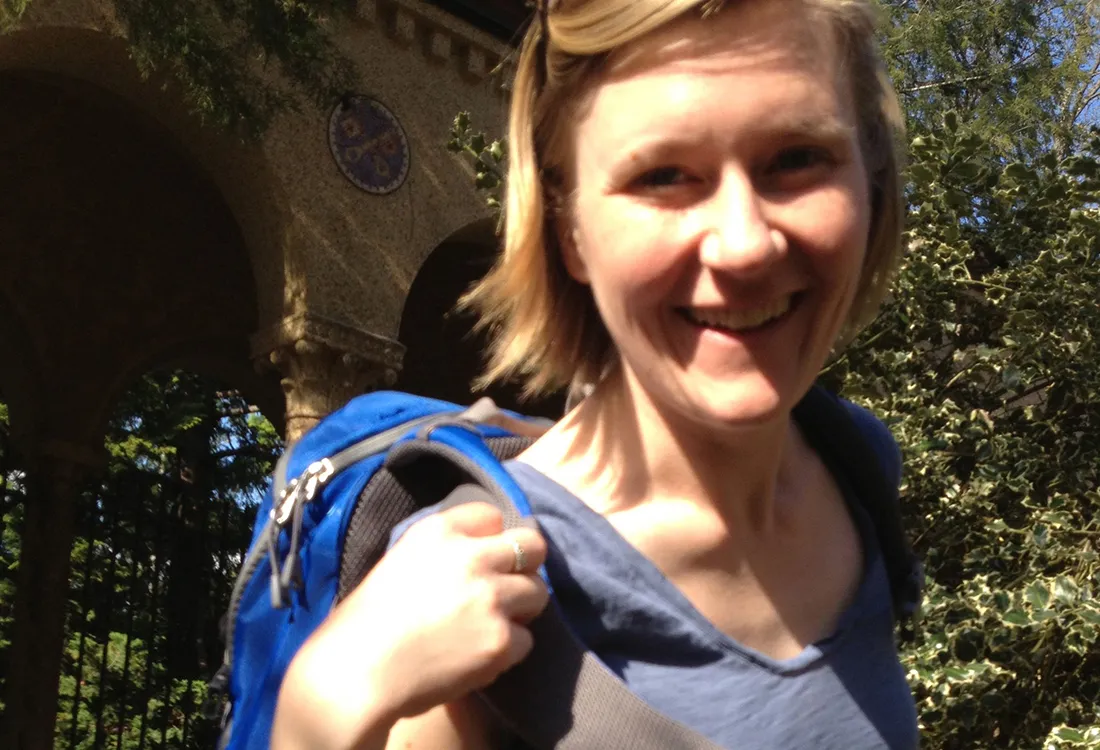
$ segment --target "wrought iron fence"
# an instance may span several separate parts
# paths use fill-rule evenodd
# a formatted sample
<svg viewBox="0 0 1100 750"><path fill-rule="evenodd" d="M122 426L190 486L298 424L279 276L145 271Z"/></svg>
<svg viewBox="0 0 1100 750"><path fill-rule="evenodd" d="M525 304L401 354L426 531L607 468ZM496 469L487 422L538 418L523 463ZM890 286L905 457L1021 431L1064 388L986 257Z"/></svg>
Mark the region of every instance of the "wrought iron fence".
<svg viewBox="0 0 1100 750"><path fill-rule="evenodd" d="M115 455L104 474L91 480L78 500L78 522L72 550L66 633L60 676L54 750L121 750L213 748L220 722L207 700L206 684L220 666L223 650L221 627L234 580L249 540L263 479L274 456L271 444L257 445L256 414L234 393L184 383L210 397L212 426L195 440L186 437L198 418L183 418L173 446L150 445L126 455ZM11 454L0 441L0 497L3 522L0 529L0 654L8 644L14 583L11 569L19 553L18 527L22 498L18 467L11 466ZM124 446L127 425L113 439ZM245 469L232 463L244 455L250 463Z"/></svg>
<svg viewBox="0 0 1100 750"><path fill-rule="evenodd" d="M61 674L56 749L211 748L214 744L218 722L204 708L207 681L217 669L221 658L220 623L247 538L246 534L254 509L232 497L197 498L185 492L158 492L159 488L149 488L164 500L156 513L149 513L148 504L119 496L87 496L83 531L74 546L68 633Z"/></svg>

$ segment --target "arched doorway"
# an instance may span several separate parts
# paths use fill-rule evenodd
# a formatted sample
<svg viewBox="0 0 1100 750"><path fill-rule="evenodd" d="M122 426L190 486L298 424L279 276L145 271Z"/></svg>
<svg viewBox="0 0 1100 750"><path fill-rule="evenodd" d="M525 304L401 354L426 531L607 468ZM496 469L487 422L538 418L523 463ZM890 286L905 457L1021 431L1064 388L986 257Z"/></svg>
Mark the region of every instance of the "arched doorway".
<svg viewBox="0 0 1100 750"><path fill-rule="evenodd" d="M519 387L498 384L483 393L474 393L472 383L483 368L486 336L474 330L475 319L470 313L456 311L456 303L465 291L489 270L495 258L497 241L490 220L463 229L438 246L421 267L407 297L401 322L399 340L407 347L403 367L397 387L409 392L464 404L484 394L492 397L500 406L528 414L556 418L562 414L565 396L523 401Z"/></svg>
<svg viewBox="0 0 1100 750"><path fill-rule="evenodd" d="M94 481L105 460L103 442L114 405L138 375L165 362L194 361L210 372L242 372L265 406L280 404L278 384L251 374L248 340L258 326L256 278L237 218L213 180L166 128L126 100L86 82L54 74L11 70L0 72L0 230L0 296L8 310L1 320L16 320L25 355L17 370L0 360L0 383L15 383L33 372L33 403L19 401L20 451L27 469L19 579L5 687L6 702L0 746L16 748L52 747L70 572L69 559L74 535L81 530L87 482ZM94 517L93 522L108 526L107 517Z"/></svg>

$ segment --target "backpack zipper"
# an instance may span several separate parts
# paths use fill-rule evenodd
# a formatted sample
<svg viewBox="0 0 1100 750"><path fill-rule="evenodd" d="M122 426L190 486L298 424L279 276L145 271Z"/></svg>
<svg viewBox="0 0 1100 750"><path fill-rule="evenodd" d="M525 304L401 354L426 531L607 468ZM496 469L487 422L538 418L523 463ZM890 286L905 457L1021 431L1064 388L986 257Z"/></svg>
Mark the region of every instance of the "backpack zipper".
<svg viewBox="0 0 1100 750"><path fill-rule="evenodd" d="M257 543L245 559L232 592L226 627L226 651L225 664L232 664L234 630L244 590L265 558L269 557L269 548L277 541L278 535L292 517L296 508L311 501L331 478L353 464L385 450L412 430L434 421L450 418L450 414L437 413L410 420L353 444L329 458L323 459L310 465L303 474L287 483L257 539ZM304 495L304 503L299 501Z"/></svg>

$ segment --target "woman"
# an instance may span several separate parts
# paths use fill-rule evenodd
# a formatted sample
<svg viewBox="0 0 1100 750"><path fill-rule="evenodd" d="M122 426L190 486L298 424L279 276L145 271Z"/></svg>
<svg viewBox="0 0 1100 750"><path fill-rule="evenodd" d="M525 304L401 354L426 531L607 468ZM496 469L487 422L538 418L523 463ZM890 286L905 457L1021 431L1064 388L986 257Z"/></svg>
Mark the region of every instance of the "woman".
<svg viewBox="0 0 1100 750"><path fill-rule="evenodd" d="M897 143L902 131L896 102L875 51L870 4L864 0L567 0L541 12L521 49L510 117L511 151L503 258L469 298L495 336L487 380L520 376L533 394L573 384L590 394L510 466L533 503L542 530L501 531L500 516L482 505L452 509L416 522L303 649L287 674L276 722L277 748L501 747L500 731L471 692L490 683L532 647L525 625L546 606L547 590L533 571L545 560L565 615L590 648L655 708L730 748L914 748L917 744L914 706L893 646L887 589L873 533L845 497L844 484L811 448L791 414L830 354L875 312L896 258L900 230Z"/></svg>

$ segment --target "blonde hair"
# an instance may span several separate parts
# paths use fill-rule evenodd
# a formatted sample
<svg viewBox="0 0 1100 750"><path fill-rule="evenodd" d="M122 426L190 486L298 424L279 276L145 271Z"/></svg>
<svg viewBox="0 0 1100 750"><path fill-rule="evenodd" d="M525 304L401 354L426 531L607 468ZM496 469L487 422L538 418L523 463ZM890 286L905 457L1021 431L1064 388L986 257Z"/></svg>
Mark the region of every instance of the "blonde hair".
<svg viewBox="0 0 1100 750"><path fill-rule="evenodd" d="M565 0L528 29L519 51L510 111L503 253L493 268L462 301L479 312L482 327L490 332L489 360L480 384L519 379L530 396L597 381L615 360L615 349L587 286L575 281L566 270L559 243L556 214L561 209L564 169L571 152L570 122L610 53L693 11L706 15L721 9L722 0ZM900 144L904 134L902 114L875 42L876 18L871 0L801 0L809 8L822 12L834 32L843 70L852 89L872 198L871 228L864 265L853 305L837 346L848 343L875 314L885 294L898 258L903 219Z"/></svg>

